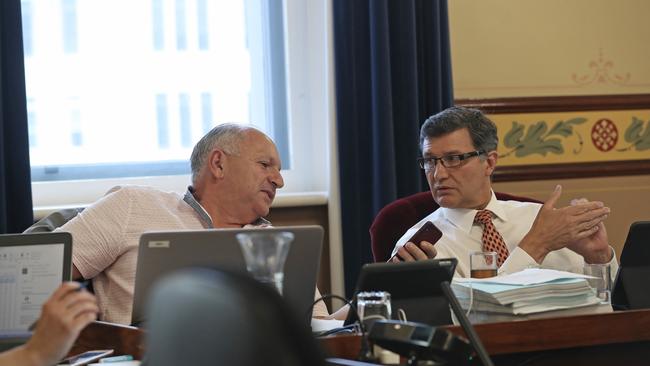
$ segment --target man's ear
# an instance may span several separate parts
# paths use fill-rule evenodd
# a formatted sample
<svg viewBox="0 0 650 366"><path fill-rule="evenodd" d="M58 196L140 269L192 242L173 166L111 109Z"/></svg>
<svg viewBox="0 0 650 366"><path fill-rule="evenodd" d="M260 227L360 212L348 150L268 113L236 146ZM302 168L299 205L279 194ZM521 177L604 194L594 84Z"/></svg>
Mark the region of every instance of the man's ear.
<svg viewBox="0 0 650 366"><path fill-rule="evenodd" d="M210 153L207 165L207 167L213 177L218 178L223 178L224 174L224 170L226 163L226 155L224 151L220 149L215 149Z"/></svg>
<svg viewBox="0 0 650 366"><path fill-rule="evenodd" d="M486 160L485 160L487 164L486 169L486 174L487 176L491 176L495 170L498 158L498 153L495 151L491 151L486 154Z"/></svg>

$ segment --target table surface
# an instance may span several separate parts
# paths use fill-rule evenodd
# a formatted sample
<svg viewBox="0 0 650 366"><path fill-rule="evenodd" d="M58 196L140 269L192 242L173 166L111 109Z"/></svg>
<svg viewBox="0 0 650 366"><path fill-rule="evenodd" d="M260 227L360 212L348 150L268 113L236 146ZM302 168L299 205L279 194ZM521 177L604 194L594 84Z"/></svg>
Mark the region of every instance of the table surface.
<svg viewBox="0 0 650 366"><path fill-rule="evenodd" d="M563 350L587 348L605 350L604 345L617 345L620 352L637 352L641 349L647 349L650 354L650 309L618 312L519 321L477 324L475 328L487 351L492 356L552 351L561 355ZM111 348L115 350L115 354L131 354L137 359L141 359L144 353L144 331L138 328L102 322L94 322L83 330L73 348L71 354L89 350ZM360 337L356 335L344 335L319 338L319 342L330 356L353 359L359 354ZM445 328L456 334L465 336L463 330L458 326L445 326ZM633 360L640 360L638 355Z"/></svg>

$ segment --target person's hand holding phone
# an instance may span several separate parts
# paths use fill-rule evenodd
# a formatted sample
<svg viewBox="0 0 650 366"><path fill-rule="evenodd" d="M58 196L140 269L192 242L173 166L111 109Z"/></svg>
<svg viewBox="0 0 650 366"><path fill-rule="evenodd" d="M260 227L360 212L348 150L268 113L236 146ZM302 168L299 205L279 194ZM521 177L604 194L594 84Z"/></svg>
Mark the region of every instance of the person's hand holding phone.
<svg viewBox="0 0 650 366"><path fill-rule="evenodd" d="M437 252L434 246L437 241L442 237L442 232L431 222L426 222L407 242L406 244L399 248L396 254L389 261L394 262L409 261L424 260L436 258Z"/></svg>

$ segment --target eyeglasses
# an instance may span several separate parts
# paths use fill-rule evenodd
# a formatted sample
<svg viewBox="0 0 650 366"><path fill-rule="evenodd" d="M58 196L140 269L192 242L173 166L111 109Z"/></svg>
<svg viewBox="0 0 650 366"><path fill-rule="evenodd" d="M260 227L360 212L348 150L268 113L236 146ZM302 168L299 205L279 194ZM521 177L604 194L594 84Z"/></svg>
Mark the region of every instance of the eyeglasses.
<svg viewBox="0 0 650 366"><path fill-rule="evenodd" d="M479 150L475 151L462 154L452 155L448 155L440 157L431 157L421 158L417 159L419 164L422 169L427 170L435 170L438 161L440 161L445 168L451 168L460 166L463 161L470 158L475 156L479 156L486 153L484 152L486 151Z"/></svg>

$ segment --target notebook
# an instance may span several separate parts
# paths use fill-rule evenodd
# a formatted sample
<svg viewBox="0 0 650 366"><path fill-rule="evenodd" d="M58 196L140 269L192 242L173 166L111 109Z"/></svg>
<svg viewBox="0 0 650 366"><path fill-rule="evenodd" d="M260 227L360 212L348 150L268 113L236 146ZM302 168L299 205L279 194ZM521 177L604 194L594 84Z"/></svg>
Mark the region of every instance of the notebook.
<svg viewBox="0 0 650 366"><path fill-rule="evenodd" d="M408 321L420 322L435 326L440 325L452 324L449 304L440 285L443 281L451 282L458 260L454 258L410 262L388 263L371 263L363 266L356 285L355 295L362 291L388 291L391 295L392 318L396 319L399 309L403 310ZM350 311L345 323L348 324L356 320L356 314Z"/></svg>
<svg viewBox="0 0 650 366"><path fill-rule="evenodd" d="M633 223L630 227L621 255L619 269L613 286L612 297L612 306L618 310L650 308L650 285L647 280L650 276L650 221L640 221Z"/></svg>
<svg viewBox="0 0 650 366"><path fill-rule="evenodd" d="M56 233L22 234L12 234L0 235L0 351L25 343L32 334L28 329L38 318L43 304L62 282L70 279L71 273L72 239L70 233L58 232Z"/></svg>
<svg viewBox="0 0 650 366"><path fill-rule="evenodd" d="M236 234L243 232L262 232L284 231L294 233L294 239L291 243L284 269L283 295L292 309L308 323L311 317L310 308L313 302L321 255L323 236L323 228L319 226L291 226L285 227L246 229L217 229L194 231L147 232L141 236L136 271L132 317L132 324L140 326L146 321L146 302L153 284L164 275L181 268L200 266L246 272L246 266Z"/></svg>

